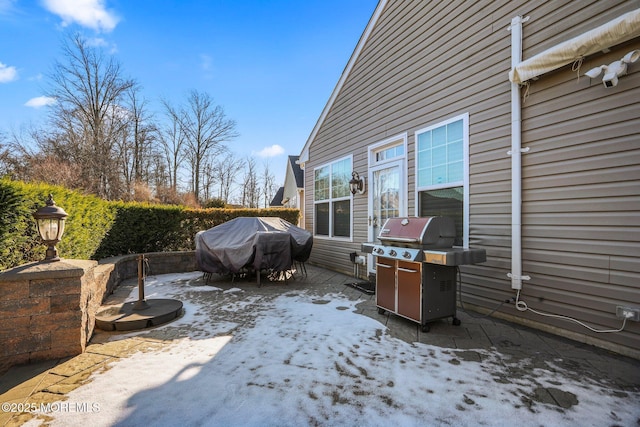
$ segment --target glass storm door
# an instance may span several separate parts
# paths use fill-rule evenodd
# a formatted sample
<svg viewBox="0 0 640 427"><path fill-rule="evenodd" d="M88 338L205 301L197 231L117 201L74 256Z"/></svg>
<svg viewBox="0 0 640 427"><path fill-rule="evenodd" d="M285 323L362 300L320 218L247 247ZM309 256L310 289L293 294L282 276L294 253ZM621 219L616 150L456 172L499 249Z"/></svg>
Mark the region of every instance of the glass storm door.
<svg viewBox="0 0 640 427"><path fill-rule="evenodd" d="M372 168L370 176L369 209L368 221L369 237L369 242L379 242L377 238L380 232L380 229L388 218L401 216L404 212L405 200L405 195L403 189L402 162L394 162L388 163L383 166ZM375 263L370 258L368 263L370 272L375 272Z"/></svg>

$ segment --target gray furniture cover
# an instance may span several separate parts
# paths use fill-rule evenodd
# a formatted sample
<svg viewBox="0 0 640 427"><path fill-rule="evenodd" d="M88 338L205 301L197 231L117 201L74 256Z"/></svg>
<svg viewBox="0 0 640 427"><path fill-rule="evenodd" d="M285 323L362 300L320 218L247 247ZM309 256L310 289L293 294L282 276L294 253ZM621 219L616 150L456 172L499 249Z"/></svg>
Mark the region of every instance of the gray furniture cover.
<svg viewBox="0 0 640 427"><path fill-rule="evenodd" d="M198 232L195 237L197 266L200 271L223 274L236 273L244 269L285 271L290 269L294 261L305 262L309 258L313 242L313 238L311 233L278 217L239 217L205 231Z"/></svg>

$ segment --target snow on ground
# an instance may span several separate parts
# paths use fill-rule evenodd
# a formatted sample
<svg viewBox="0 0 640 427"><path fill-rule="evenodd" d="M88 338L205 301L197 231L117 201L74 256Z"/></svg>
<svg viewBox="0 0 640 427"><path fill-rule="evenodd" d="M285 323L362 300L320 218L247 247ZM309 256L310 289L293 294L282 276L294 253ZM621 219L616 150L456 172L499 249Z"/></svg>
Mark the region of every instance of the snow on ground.
<svg viewBox="0 0 640 427"><path fill-rule="evenodd" d="M637 405L640 393L621 393L592 384L582 384L551 370L539 369L526 378L512 378L507 382L502 380L509 375L500 361L501 354L480 350L484 362L461 360L454 350L417 343L410 344L388 336L383 325L371 318L354 313L356 302L339 295L316 296L306 292L288 292L272 297L249 295L238 289L223 294L222 289L196 285L198 274L150 276L145 287L147 298L179 298L185 305L185 316L162 328L190 328L189 336L174 341L161 350L138 353L112 364L110 369L93 374L92 381L69 393L67 402L99 403L99 413L62 412L53 414L52 426L90 425L94 427L156 425L269 426L343 425L356 426L514 426L591 426L636 425L640 412ZM575 395L578 403L567 409L523 399L541 387L554 387Z"/></svg>

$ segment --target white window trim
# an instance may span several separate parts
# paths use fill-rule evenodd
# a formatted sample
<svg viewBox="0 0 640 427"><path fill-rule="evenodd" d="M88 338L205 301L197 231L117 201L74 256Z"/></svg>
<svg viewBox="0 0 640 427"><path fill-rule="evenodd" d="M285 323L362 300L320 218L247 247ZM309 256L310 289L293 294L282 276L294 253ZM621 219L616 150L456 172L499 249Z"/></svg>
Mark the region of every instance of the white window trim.
<svg viewBox="0 0 640 427"><path fill-rule="evenodd" d="M384 148L399 145L398 142L402 143L404 151L404 155L402 157L405 163L405 171L407 164L407 159L408 137L406 132L405 132L368 146L368 169L374 166L382 165L388 162L392 162L400 160L400 157L390 159L381 161L375 161L374 157L376 152Z"/></svg>
<svg viewBox="0 0 640 427"><path fill-rule="evenodd" d="M469 248L469 196L470 192L469 187L469 113L465 113L432 125L415 131L414 136L415 157L414 161L415 179L415 197L414 201L415 215L419 216L419 192L425 190L432 190L463 186L463 248ZM450 124L459 120L463 120L463 180L452 183L418 187L418 158L417 153L418 135L431 130Z"/></svg>
<svg viewBox="0 0 640 427"><path fill-rule="evenodd" d="M313 175L313 203L314 207L313 212L313 232L314 238L317 238L321 240L334 240L348 242L353 242L353 221L354 209L353 196L350 192L348 196L336 198L331 198L331 188L332 184L330 178L329 186L329 190L330 198L317 201L315 198L315 176L316 170L329 166L330 168L330 177L332 174L332 164L348 159L350 160L352 171L353 169L353 155L348 155L320 165L314 168ZM334 236L331 234L333 230L333 226L332 203L336 201L342 201L344 200L350 200L350 214L349 237L339 236ZM330 235L319 235L316 233L317 225L316 211L315 206L320 203L329 203L329 229Z"/></svg>

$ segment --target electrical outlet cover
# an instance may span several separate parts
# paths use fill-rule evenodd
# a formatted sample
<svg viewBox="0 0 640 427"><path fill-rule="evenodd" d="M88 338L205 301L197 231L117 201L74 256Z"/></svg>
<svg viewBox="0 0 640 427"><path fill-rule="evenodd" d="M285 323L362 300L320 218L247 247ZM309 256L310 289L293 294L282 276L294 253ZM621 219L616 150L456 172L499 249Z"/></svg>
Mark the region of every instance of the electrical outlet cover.
<svg viewBox="0 0 640 427"><path fill-rule="evenodd" d="M625 318L625 312L629 312L633 314L633 316L627 318L630 320L638 322L640 321L640 309L638 308L634 308L622 306L617 306L616 309L616 316L619 318Z"/></svg>

